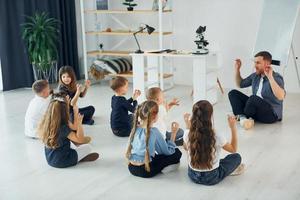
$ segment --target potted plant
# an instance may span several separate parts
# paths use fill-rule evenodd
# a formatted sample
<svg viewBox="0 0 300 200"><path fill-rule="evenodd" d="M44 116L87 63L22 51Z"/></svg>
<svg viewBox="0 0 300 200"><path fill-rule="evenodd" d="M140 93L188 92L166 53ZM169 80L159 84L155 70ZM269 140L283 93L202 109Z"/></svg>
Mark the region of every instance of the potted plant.
<svg viewBox="0 0 300 200"><path fill-rule="evenodd" d="M51 82L57 82L57 66L58 50L57 52L58 36L59 31L58 29L59 21L54 18L50 18L46 12L36 13L32 16L26 16L27 21L25 23L21 24L22 28L22 37L25 41L27 48L29 60L33 68L34 76L35 80L41 79L45 79Z"/></svg>
<svg viewBox="0 0 300 200"><path fill-rule="evenodd" d="M135 0L125 0L125 2L122 2L124 3L122 4L127 6L127 10L129 11L133 11L134 7L138 5L137 4L132 2Z"/></svg>

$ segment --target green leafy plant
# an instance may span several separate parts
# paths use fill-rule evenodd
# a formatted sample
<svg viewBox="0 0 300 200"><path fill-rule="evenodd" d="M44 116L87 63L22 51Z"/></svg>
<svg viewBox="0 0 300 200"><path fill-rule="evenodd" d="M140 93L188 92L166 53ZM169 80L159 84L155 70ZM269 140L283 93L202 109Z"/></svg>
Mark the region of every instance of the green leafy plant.
<svg viewBox="0 0 300 200"><path fill-rule="evenodd" d="M135 6L137 6L137 4L133 2L135 0L125 0L125 2L122 2L124 3L122 4L127 6L127 10L130 11L132 11Z"/></svg>
<svg viewBox="0 0 300 200"><path fill-rule="evenodd" d="M31 64L39 67L43 71L48 70L52 65L52 63L57 61L58 55L57 47L58 41L58 32L59 34L58 26L60 22L54 18L50 18L46 12L36 13L32 16L26 16L26 23L21 24L22 28L22 38L25 40L28 52L29 59Z"/></svg>

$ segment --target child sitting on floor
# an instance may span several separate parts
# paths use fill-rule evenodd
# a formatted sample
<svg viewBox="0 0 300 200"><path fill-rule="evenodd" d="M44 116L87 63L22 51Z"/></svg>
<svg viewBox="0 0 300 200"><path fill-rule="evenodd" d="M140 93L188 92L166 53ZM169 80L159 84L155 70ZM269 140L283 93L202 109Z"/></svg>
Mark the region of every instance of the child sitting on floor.
<svg viewBox="0 0 300 200"><path fill-rule="evenodd" d="M218 183L224 179L227 175L238 175L244 172L244 164L241 164L241 157L237 152L237 137L236 120L234 116L228 116L228 123L231 130L231 142L227 142L223 135L219 132L215 132L212 122L213 108L209 102L205 100L201 100L194 104L191 119L189 114L184 114L184 118L188 130L184 133L184 147L188 154L188 175L193 182L206 185L213 185ZM231 153L224 158L220 159L221 148Z"/></svg>
<svg viewBox="0 0 300 200"><path fill-rule="evenodd" d="M59 92L64 93L64 94L69 96L71 100L70 107L71 120L72 118L73 120L73 111L72 106L76 104L77 104L78 99L79 97L83 97L86 95L87 91L91 84L89 80L86 80L85 85L83 91L81 85L76 83L76 78L75 73L72 67L68 66L64 66L60 68L59 73L59 89L58 87ZM88 106L83 108L79 108L79 113L83 115L83 124L92 125L94 124L93 116L96 109L92 106Z"/></svg>
<svg viewBox="0 0 300 200"><path fill-rule="evenodd" d="M167 116L168 112L173 106L178 105L179 105L179 102L175 97L171 102L167 103L165 102L164 95L163 91L159 88L158 87L154 87L147 90L147 100L152 100L156 102L159 106L158 118L156 122L155 122L153 126L157 128L162 133L164 138L169 139L170 139L171 133L172 132L167 131ZM183 130L179 128L177 133L176 135L176 139L175 141L176 145L181 146L183 143L183 136L184 132Z"/></svg>
<svg viewBox="0 0 300 200"><path fill-rule="evenodd" d="M110 120L111 128L114 135L121 137L126 137L130 135L130 133L132 126L132 114L127 113L129 112L134 113L135 109L136 109L137 103L136 99L140 96L140 92L139 90L135 90L132 98L127 99L123 96L127 94L128 88L128 81L127 79L123 77L118 76L114 78L113 78L111 82L111 86L112 90L116 93L112 96L111 103L111 108L112 108Z"/></svg>
<svg viewBox="0 0 300 200"><path fill-rule="evenodd" d="M176 144L174 143L178 129L178 123L172 123L172 132L170 140L165 140L162 135L157 128L153 127L153 125L156 121L158 116L158 106L156 102L152 101L146 101L139 106L135 113L134 120L134 124L130 135L128 149L127 147L126 158L128 159L129 163L128 167L131 174L135 176L146 178L152 177L156 175L161 172L165 173L178 168L180 160L182 154L180 150L176 148Z"/></svg>
<svg viewBox="0 0 300 200"><path fill-rule="evenodd" d="M91 148L89 144L81 144L87 142L84 133L82 125L83 116L79 112L77 105L73 105L74 121L73 125L69 120L69 99L60 94L55 94L52 98L48 108L38 128L38 132L42 141L45 145L45 151L46 159L49 165L53 167L60 168L64 168L76 165L78 162L89 161L94 161L98 159L99 155L98 153L91 153ZM71 141L78 145L71 148Z"/></svg>
<svg viewBox="0 0 300 200"><path fill-rule="evenodd" d="M35 94L34 98L31 100L27 109L25 116L25 135L32 138L36 138L38 137L37 130L38 125L46 111L48 106L50 102L50 98L49 96L51 92L50 89L49 85L47 80L38 80L33 83L32 88L32 89Z"/></svg>

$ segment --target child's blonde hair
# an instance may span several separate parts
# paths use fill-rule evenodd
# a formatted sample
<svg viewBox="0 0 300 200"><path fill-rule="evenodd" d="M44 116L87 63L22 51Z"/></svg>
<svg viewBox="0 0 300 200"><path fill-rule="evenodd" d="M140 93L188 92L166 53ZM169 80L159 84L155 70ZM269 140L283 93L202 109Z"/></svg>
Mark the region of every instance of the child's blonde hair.
<svg viewBox="0 0 300 200"><path fill-rule="evenodd" d="M150 100L157 101L159 95L162 91L161 88L157 87L153 87L153 88L148 89L147 94L146 93L147 100Z"/></svg>
<svg viewBox="0 0 300 200"><path fill-rule="evenodd" d="M42 120L39 125L38 130L38 134L39 134L42 141L47 147L52 148L54 149L58 147L58 136L59 128L63 125L68 125L69 117L69 107L68 103L67 103L64 95L60 94L52 94L52 99L45 114L42 119Z"/></svg>
<svg viewBox="0 0 300 200"><path fill-rule="evenodd" d="M126 152L126 156L127 160L129 160L131 153L132 148L132 144L136 131L138 125L139 119L147 123L146 134L145 141L146 145L145 158L144 160L145 166L146 171L150 172L150 164L149 166L150 161L149 148L148 149L149 144L150 130L151 126L150 128L151 123L155 118L158 112L158 106L156 102L152 101L146 101L139 105L135 112L134 117L133 127L130 134L129 139L129 144Z"/></svg>

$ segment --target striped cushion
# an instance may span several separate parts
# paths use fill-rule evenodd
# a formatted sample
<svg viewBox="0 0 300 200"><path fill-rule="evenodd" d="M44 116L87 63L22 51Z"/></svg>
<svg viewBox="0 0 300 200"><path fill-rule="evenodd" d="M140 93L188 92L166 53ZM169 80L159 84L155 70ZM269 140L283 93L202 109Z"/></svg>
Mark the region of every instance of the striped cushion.
<svg viewBox="0 0 300 200"><path fill-rule="evenodd" d="M121 57L106 57L108 58L103 58L95 60L94 63L96 65L100 68L108 72L113 74L117 74L123 72L131 71L132 69L132 65L131 60Z"/></svg>

